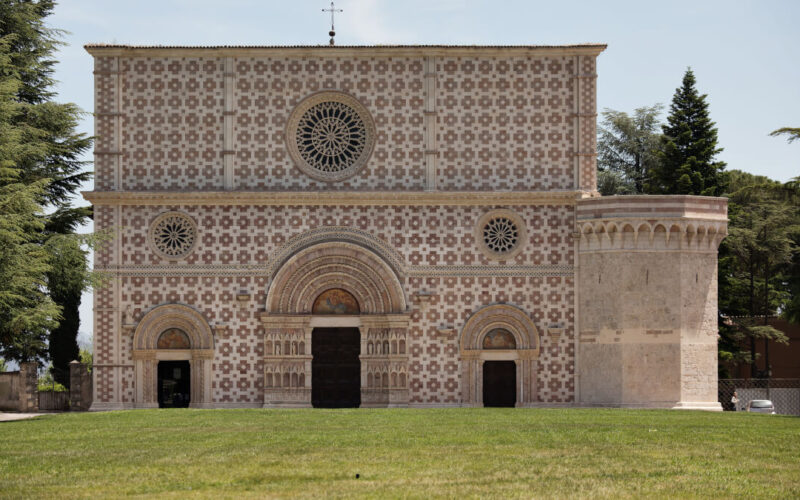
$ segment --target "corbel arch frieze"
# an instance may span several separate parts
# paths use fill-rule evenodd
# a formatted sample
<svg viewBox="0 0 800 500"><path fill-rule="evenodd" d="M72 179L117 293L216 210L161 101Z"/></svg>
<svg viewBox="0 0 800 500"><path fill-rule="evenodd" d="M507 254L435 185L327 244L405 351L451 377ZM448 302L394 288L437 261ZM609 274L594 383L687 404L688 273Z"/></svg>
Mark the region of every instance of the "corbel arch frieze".
<svg viewBox="0 0 800 500"><path fill-rule="evenodd" d="M727 221L711 220L664 219L646 220L639 218L620 218L611 220L599 219L583 221L577 224L577 232L580 237L580 251L629 250L678 250L698 252L716 252L722 240L727 234Z"/></svg>

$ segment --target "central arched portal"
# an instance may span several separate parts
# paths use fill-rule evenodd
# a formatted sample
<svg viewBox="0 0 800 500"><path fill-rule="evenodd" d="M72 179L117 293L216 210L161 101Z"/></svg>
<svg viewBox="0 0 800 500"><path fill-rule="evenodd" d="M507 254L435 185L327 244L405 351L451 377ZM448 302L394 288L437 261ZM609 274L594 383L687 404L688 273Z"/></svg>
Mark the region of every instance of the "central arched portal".
<svg viewBox="0 0 800 500"><path fill-rule="evenodd" d="M265 313L261 317L265 332L264 383L264 407L317 407L328 408L408 406L406 341L409 317L401 276L397 267L386 260L382 252L368 246L370 238L361 234L359 242L327 241L301 248L282 262L268 288Z"/></svg>

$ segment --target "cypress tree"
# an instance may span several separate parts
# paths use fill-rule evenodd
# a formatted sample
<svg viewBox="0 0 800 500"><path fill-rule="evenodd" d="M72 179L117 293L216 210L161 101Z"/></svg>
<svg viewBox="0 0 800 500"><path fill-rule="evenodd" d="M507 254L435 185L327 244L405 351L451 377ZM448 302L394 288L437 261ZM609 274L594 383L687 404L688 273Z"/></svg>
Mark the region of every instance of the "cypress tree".
<svg viewBox="0 0 800 500"><path fill-rule="evenodd" d="M684 194L718 196L724 192L724 184L723 171L726 163L715 160L716 155L723 150L717 146L717 128L709 116L707 95L698 93L694 73L687 68L682 84L674 94L666 124L662 126L663 136L658 165L652 171L646 190L649 194Z"/></svg>

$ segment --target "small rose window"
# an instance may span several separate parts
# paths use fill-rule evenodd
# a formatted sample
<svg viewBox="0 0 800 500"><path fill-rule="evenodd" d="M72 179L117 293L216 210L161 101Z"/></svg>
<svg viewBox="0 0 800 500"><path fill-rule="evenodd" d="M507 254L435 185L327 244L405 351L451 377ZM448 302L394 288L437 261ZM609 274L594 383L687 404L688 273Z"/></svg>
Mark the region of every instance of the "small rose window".
<svg viewBox="0 0 800 500"><path fill-rule="evenodd" d="M478 222L475 229L475 236L483 253L488 257L495 260L508 260L517 255L523 248L526 237L526 229L522 218L512 211L508 210L494 210L485 214Z"/></svg>
<svg viewBox="0 0 800 500"><path fill-rule="evenodd" d="M515 223L510 219L505 217L497 217L486 223L483 229L483 236L484 242L489 249L496 253L505 253L509 252L515 248L519 242L519 230Z"/></svg>
<svg viewBox="0 0 800 500"><path fill-rule="evenodd" d="M151 224L150 235L150 242L156 253L169 260L176 260L186 257L193 249L196 239L196 227L192 219L185 214L178 212L171 212L161 215Z"/></svg>

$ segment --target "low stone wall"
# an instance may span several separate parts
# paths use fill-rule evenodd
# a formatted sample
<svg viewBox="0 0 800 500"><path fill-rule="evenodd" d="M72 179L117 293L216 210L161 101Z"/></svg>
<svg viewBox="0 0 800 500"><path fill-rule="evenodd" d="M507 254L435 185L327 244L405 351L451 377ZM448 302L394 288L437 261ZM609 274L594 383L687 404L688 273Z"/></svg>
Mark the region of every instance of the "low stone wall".
<svg viewBox="0 0 800 500"><path fill-rule="evenodd" d="M19 371L17 371L0 373L0 410L13 410L15 411L19 409Z"/></svg>
<svg viewBox="0 0 800 500"><path fill-rule="evenodd" d="M88 365L73 360L70 364L70 409L73 411L88 411L91 405L93 393L92 388L92 377L88 370Z"/></svg>
<svg viewBox="0 0 800 500"><path fill-rule="evenodd" d="M38 365L34 362L20 363L19 392L19 404L18 409L22 412L35 412L39 410L38 383Z"/></svg>
<svg viewBox="0 0 800 500"><path fill-rule="evenodd" d="M38 390L38 365L34 363L21 363L20 371L0 373L0 410L10 411L33 412L40 410L40 394ZM88 365L73 360L70 364L70 378L69 407L72 411L88 411L92 403L93 392L92 387L92 377L88 370ZM49 410L58 409L67 409L58 404L58 408L50 407L45 408Z"/></svg>

